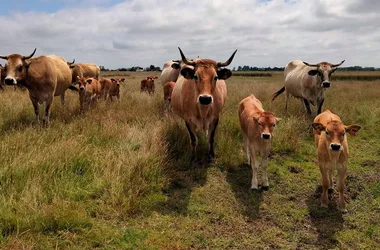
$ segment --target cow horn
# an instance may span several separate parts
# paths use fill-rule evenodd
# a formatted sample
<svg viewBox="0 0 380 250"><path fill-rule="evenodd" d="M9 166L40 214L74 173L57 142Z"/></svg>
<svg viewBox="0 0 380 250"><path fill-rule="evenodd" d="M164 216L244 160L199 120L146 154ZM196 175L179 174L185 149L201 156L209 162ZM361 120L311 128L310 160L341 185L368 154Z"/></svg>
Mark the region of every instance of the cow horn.
<svg viewBox="0 0 380 250"><path fill-rule="evenodd" d="M172 62L180 63L179 62L181 61L179 60L172 60Z"/></svg>
<svg viewBox="0 0 380 250"><path fill-rule="evenodd" d="M8 58L8 56L0 56L0 60L1 59L7 60Z"/></svg>
<svg viewBox="0 0 380 250"><path fill-rule="evenodd" d="M225 67L229 65L232 61L237 51L236 49L235 51L227 61L223 63L219 62L217 64L218 69L220 67Z"/></svg>
<svg viewBox="0 0 380 250"><path fill-rule="evenodd" d="M71 65L75 63L75 59L74 58L72 62L68 62L69 65Z"/></svg>
<svg viewBox="0 0 380 250"><path fill-rule="evenodd" d="M333 64L332 66L333 68L338 67L344 63L345 61L344 59L341 63L337 64Z"/></svg>
<svg viewBox="0 0 380 250"><path fill-rule="evenodd" d="M34 53L35 55L36 49L37 48L35 48L32 54L28 56L23 56L22 58L23 60L30 59L32 56L33 58Z"/></svg>
<svg viewBox="0 0 380 250"><path fill-rule="evenodd" d="M194 66L196 65L195 62L191 61L188 61L187 59L180 48L178 47L179 50L182 58L182 62L188 65Z"/></svg>
<svg viewBox="0 0 380 250"><path fill-rule="evenodd" d="M319 64L310 64L308 63L303 61L304 64L310 67L319 67Z"/></svg>

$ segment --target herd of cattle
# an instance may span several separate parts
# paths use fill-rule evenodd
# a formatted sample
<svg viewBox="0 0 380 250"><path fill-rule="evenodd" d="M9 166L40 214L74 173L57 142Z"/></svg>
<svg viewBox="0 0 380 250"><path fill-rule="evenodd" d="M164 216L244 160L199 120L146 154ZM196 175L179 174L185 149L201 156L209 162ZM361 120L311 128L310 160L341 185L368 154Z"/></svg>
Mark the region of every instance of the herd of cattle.
<svg viewBox="0 0 380 250"><path fill-rule="evenodd" d="M209 146L208 153L210 159L214 158L214 142L215 132L219 122L219 117L227 96L227 90L225 82L232 74L231 70L225 68L231 63L237 51L233 53L226 62L217 62L213 60L197 58L192 60L188 59L179 47L181 60L172 60L165 63L160 78L161 83L164 89L164 99L167 107L184 120L190 139L192 150L192 159L196 158L196 150L198 142L196 130L204 131L208 137ZM34 57L35 49L32 55L26 56L15 54L0 57L6 61L5 67L0 68L1 81L8 85L20 84L29 90L29 95L33 105L37 122L39 122L39 104L46 103L44 122L48 125L51 106L54 96L60 96L63 105L66 90L71 89L79 92L80 106L81 110L86 110L89 106L93 106L101 98L112 100L115 96L120 99L120 85L125 79L114 78L108 79L99 77L100 73L99 67L94 64L75 64L75 60L68 63L64 58L54 55ZM288 105L288 99L290 95L303 100L307 113L311 115L310 103L317 106L317 114L312 125L318 154L318 163L322 177L321 181L322 191L321 205L327 207L327 192L332 190L333 186L332 175L334 168L338 171L339 208L345 212L345 203L343 193L348 154L348 145L346 133L354 136L360 130L360 126L356 125L346 126L337 115L327 110L321 113L325 89L330 87L330 81L331 75L344 61L338 64L323 62L312 65L295 59L285 67L285 83L283 88L274 93L272 101L282 93L286 93L286 109ZM274 129L281 119L276 117L274 113L265 111L260 101L253 94L240 101L238 113L246 150L248 163L252 168L251 189L258 189L257 170L261 168L262 188L266 190L269 186L267 175L268 156L270 152ZM149 76L141 81L141 90L153 95L155 90L154 80L158 77ZM79 90L74 86L79 83ZM257 156L261 157L260 164Z"/></svg>

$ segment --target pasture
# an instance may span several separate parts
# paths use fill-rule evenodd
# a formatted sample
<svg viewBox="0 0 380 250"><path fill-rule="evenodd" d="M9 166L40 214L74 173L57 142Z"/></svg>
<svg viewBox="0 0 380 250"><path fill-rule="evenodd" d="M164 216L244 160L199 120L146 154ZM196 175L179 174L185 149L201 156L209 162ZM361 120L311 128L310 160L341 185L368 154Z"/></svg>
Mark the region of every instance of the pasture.
<svg viewBox="0 0 380 250"><path fill-rule="evenodd" d="M34 113L27 92L8 87L5 92L0 92L0 249L377 249L380 242L380 81L333 80L331 89L327 89L324 107L338 114L346 125L357 124L363 126L356 137L348 137L350 152L345 193L348 213L342 214L337 207L337 192L334 193L328 209L320 208L320 175L316 160L316 151L311 127L312 119L308 118L299 100L291 99L288 113L284 109L284 94L270 104L271 95L283 86L283 73L272 73L271 77L255 77L233 76L227 80L228 98L222 113L215 139L215 161L207 163L207 144L205 135L201 135L198 150L199 162L191 164L189 139L183 121L172 116L166 117L163 111L163 91L157 79L155 96L140 93L140 80L152 73L136 72L127 76L121 87L121 103L99 103L98 107L82 115L79 111L79 99L76 93L67 90L65 109L61 106L59 98L55 98L51 118L51 127L47 129L34 125ZM268 169L269 191L250 192L251 169L245 163L245 155L237 113L238 103L252 92L262 101L265 109L273 112L282 119L276 130Z"/></svg>

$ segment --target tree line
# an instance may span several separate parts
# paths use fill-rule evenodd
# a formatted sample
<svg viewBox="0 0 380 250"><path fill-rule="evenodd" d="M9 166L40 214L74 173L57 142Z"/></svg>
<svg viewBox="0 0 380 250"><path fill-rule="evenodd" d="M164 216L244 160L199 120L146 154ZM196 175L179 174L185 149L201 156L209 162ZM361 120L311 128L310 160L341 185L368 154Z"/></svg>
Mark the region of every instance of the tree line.
<svg viewBox="0 0 380 250"><path fill-rule="evenodd" d="M284 71L284 67L254 67L245 65L243 66L233 67L232 71L275 71ZM347 67L339 67L339 70L342 71L380 71L380 68L370 67L354 66L351 66Z"/></svg>

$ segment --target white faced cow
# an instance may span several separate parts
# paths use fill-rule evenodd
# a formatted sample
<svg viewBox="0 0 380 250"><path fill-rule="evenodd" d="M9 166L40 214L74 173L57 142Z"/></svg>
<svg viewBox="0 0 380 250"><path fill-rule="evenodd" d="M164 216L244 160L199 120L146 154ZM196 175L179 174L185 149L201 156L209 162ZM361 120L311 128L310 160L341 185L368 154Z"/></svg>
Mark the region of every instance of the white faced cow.
<svg viewBox="0 0 380 250"><path fill-rule="evenodd" d="M167 82L173 81L171 82L176 82L177 79L180 74L180 67L181 69L180 62L181 64L180 60L171 60L164 63L163 69L159 79L163 87Z"/></svg>
<svg viewBox="0 0 380 250"><path fill-rule="evenodd" d="M285 86L278 91L273 96L272 101L285 91L286 95L286 108L287 110L289 95L302 99L305 105L308 115L311 115L310 103L313 105L317 105L317 113L320 114L324 100L324 89L331 87L330 79L332 74L338 67L344 63L344 59L340 64L332 64L327 62L323 62L312 65L298 60L294 60L287 64L285 68Z"/></svg>
<svg viewBox="0 0 380 250"><path fill-rule="evenodd" d="M194 60L187 60L180 48L179 49L183 63L187 65L181 68L181 74L178 78L173 90L171 98L171 102L174 113L181 117L185 122L190 137L194 160L195 156L198 140L195 131L196 129L204 131L208 134L209 148L209 156L212 160L214 156L214 136L219 120L219 115L223 107L227 94L226 84L224 80L228 79L232 74L230 70L223 68L229 65L235 56L236 50L226 62L218 62L208 59L202 59L198 58Z"/></svg>

